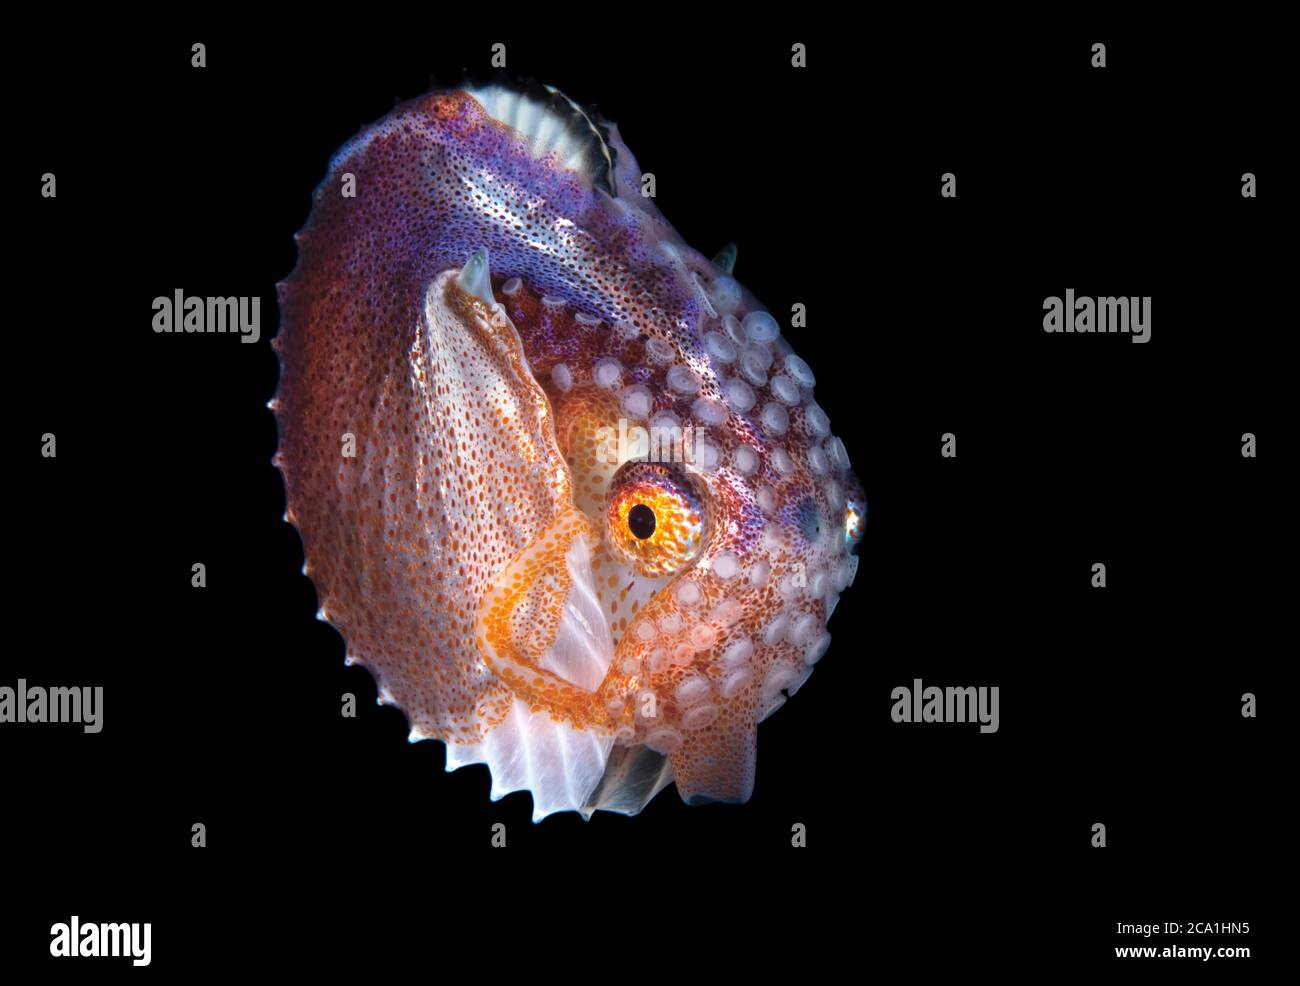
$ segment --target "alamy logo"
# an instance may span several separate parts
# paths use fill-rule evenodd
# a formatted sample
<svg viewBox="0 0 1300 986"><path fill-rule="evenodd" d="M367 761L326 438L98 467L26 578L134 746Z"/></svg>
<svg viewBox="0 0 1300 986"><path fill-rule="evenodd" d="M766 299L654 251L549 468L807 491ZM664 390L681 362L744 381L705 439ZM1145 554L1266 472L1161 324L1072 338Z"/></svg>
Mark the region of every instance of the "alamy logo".
<svg viewBox="0 0 1300 986"><path fill-rule="evenodd" d="M895 723L980 723L980 733L995 733L999 727L999 687L923 687L921 679L914 679L912 687L900 686L893 689L891 696L895 701L890 715Z"/></svg>
<svg viewBox="0 0 1300 986"><path fill-rule="evenodd" d="M628 461L642 461L654 463L685 463L708 469L713 465L704 427L653 424L647 429L639 425L629 425L628 420L620 418L617 428L607 425L596 430L597 460L608 464L621 464Z"/></svg>
<svg viewBox="0 0 1300 986"><path fill-rule="evenodd" d="M1043 320L1044 331L1050 333L1120 333L1131 334L1133 343L1144 343L1150 340L1151 326L1151 297L1075 297L1073 289L1067 289L1064 300L1056 296L1047 297L1042 304L1046 314Z"/></svg>
<svg viewBox="0 0 1300 986"><path fill-rule="evenodd" d="M19 678L16 687L0 686L0 724L15 723L82 723L85 733L99 733L102 727L103 686L59 687L47 688L36 686L29 688L25 678Z"/></svg>
<svg viewBox="0 0 1300 986"><path fill-rule="evenodd" d="M50 954L55 957L131 957L133 966L149 966L151 959L151 923L130 923L80 924L78 915L73 915L69 923L57 923L51 926Z"/></svg>
<svg viewBox="0 0 1300 986"><path fill-rule="evenodd" d="M243 343L256 343L260 337L260 297L186 297L182 289L176 289L173 297L159 296L153 300L153 330L157 333L241 333Z"/></svg>

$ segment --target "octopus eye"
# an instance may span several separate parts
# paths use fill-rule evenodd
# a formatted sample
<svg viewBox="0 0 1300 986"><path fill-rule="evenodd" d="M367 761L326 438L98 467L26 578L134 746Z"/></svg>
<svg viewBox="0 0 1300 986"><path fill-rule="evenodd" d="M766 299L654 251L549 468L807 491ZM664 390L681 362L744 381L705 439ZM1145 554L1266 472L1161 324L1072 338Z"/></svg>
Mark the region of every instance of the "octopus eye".
<svg viewBox="0 0 1300 986"><path fill-rule="evenodd" d="M656 526L656 519L653 509L646 505L639 503L631 507L628 516L628 529L637 539L644 540L653 536Z"/></svg>
<svg viewBox="0 0 1300 986"><path fill-rule="evenodd" d="M846 549L852 551L861 539L866 522L867 505L865 499L860 500L855 498L848 501L845 511L844 532L844 540Z"/></svg>
<svg viewBox="0 0 1300 986"><path fill-rule="evenodd" d="M606 538L614 554L647 576L664 576L678 573L698 557L707 537L710 518L705 491L685 472L668 465L634 462L628 462L616 473L610 482L606 510Z"/></svg>

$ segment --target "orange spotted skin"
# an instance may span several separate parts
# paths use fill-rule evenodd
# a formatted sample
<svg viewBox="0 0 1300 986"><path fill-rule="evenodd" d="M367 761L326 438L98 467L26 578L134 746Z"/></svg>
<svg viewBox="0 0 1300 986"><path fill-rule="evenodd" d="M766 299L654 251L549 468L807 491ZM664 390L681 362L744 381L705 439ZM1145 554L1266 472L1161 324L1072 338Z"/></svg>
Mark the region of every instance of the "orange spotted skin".
<svg viewBox="0 0 1300 986"><path fill-rule="evenodd" d="M280 385L272 404L281 430L277 461L323 617L344 635L350 658L373 671L382 697L407 713L414 735L469 747L486 742L518 703L584 735L663 754L684 800L745 802L755 781L758 724L800 686L829 646L826 621L853 574L867 506L840 442L812 398L813 376L757 301L722 270L682 243L650 201L636 194L639 170L614 132L613 196L588 176L543 157L466 92L449 90L403 104L336 154L299 240L299 265L281 288ZM491 287L475 292L460 271L479 246L487 249ZM629 518L638 505L654 512L653 534L636 534ZM341 173L356 176L356 199L336 194ZM596 661L601 671L584 684L574 662ZM591 631L568 651L560 642L576 625ZM585 615L571 616L576 593L594 600Z"/></svg>
<svg viewBox="0 0 1300 986"><path fill-rule="evenodd" d="M285 477L289 518L303 535L306 571L317 587L321 614L345 635L349 656L377 670L387 694L397 696L416 729L453 740L477 738L504 714L509 690L479 664L436 658L473 648L478 601L494 582L497 572L525 545L512 534L516 526L485 510L494 497L516 514L548 519L566 491L526 480L527 461L490 437L502 426L503 405L466 387L451 393L438 374L444 361L478 361L511 366L510 342L488 335L456 345L433 344L419 323L387 339L375 333L341 332L279 336L282 376L276 403L281 419L292 414L293 426L282 427L277 462ZM542 457L554 443L543 421L533 421L529 437ZM526 406L540 400L528 377L517 381ZM350 434L355 437L356 457L342 455L342 444ZM364 387L331 387L330 381L364 380ZM415 403L429 411L427 416L410 414ZM487 483L494 472L503 482Z"/></svg>

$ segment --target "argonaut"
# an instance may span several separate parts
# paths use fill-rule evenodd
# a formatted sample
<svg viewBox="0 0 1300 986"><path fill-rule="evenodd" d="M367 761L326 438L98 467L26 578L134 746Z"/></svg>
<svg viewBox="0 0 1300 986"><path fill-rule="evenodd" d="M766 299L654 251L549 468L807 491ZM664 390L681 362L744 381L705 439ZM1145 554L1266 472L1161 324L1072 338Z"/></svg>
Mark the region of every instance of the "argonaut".
<svg viewBox="0 0 1300 986"><path fill-rule="evenodd" d="M536 820L562 810L636 812L671 782L687 803L747 801L754 787L758 725L802 685L829 647L828 618L854 575L867 506L843 444L813 397L814 372L782 336L779 322L733 277L734 247L710 260L684 243L641 189L641 172L613 126L549 86L506 80L432 92L402 104L340 148L315 195L293 273L281 284L280 385L271 403L281 433L276 459L323 618L343 634L349 659L371 670L382 698L405 711L413 740L437 738L447 746L447 770L481 761L492 771L492 797L530 790Z"/></svg>

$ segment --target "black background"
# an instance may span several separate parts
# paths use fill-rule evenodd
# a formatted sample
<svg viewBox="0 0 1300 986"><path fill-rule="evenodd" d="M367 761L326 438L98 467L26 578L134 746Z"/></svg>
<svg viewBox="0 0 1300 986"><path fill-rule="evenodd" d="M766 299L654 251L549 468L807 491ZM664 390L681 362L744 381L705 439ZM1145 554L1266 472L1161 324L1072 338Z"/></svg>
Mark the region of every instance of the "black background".
<svg viewBox="0 0 1300 986"><path fill-rule="evenodd" d="M1228 36L1217 25L1135 39L1092 24L929 34L793 27L740 37L701 29L537 32L485 20L307 33L194 30L75 41L25 38L11 66L25 82L11 102L9 417L12 436L10 635L0 684L104 685L105 731L90 737L73 726L3 726L3 841L11 918L0 938L0 963L68 974L173 975L259 963L314 971L321 960L381 959L401 914L435 944L479 887L517 887L532 919L555 908L582 924L656 923L659 895L716 917L749 898L791 934L772 943L838 945L862 960L1006 969L1034 959L1051 967L1152 970L1158 963L1114 960L1114 944L1249 944L1255 956L1214 967L1233 976L1262 967L1281 942L1268 874L1281 829L1282 603L1291 536L1280 470L1292 451L1280 417L1292 374L1283 213L1293 219L1279 61L1267 34ZM445 774L440 743L407 744L403 715L377 704L368 672L343 666L343 640L321 622L274 468L275 286L294 266L293 239L333 150L395 103L485 68L494 42L506 43L511 71L550 82L618 123L670 222L701 252L738 242L737 277L778 314L805 302L810 324L786 335L818 375L817 397L845 442L871 507L857 580L832 619L832 650L800 693L761 727L758 784L748 805L688 808L668 789L638 817L558 815L534 826L527 794L491 803L485 767ZM928 684L1000 686L1001 730L892 724L890 690L919 676ZM262 340L153 334L151 300L180 288L188 294L261 296ZM1082 295L1151 295L1152 341L1043 333L1042 300L1070 288ZM76 912L86 920L153 922L154 966L48 960L49 925ZM1115 922L1250 921L1249 935L1170 941L1115 936ZM500 915L472 909L474 925L525 922L518 899ZM509 857L487 853L495 821L507 824ZM1260 696L1260 719L1239 715L1243 691ZM790 68L792 42L809 44L809 68ZM36 194L42 172L57 173L57 199ZM58 435L57 460L35 452L42 433ZM1259 176L1259 199L1241 198L1242 172ZM1096 40L1108 42L1108 68L1088 66ZM190 68L193 41L208 44L208 68ZM939 457L942 433L957 434L958 458ZM193 822L207 825L208 849L189 847ZM358 718L339 716L342 692L358 696ZM193 562L207 564L208 588L190 588ZM807 851L790 848L792 824L807 826ZM939 197L945 171L957 174L958 198ZM1108 588L1089 585L1095 561L1108 565ZM1245 431L1258 436L1259 458L1240 456ZM1089 845L1096 821L1107 824L1108 848ZM705 947L704 970L729 954Z"/></svg>

